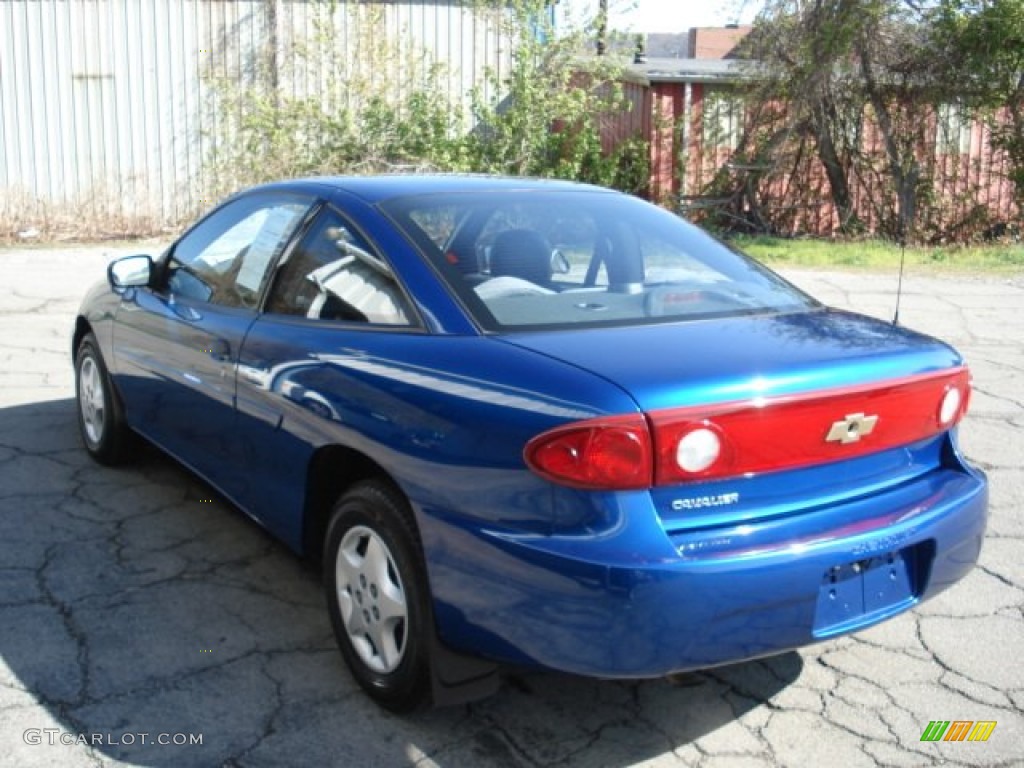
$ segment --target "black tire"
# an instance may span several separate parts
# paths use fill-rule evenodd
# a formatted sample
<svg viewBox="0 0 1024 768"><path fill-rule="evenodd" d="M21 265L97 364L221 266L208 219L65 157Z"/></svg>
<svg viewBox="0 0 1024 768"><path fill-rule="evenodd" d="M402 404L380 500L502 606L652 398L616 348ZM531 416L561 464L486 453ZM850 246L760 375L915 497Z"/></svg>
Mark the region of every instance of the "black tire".
<svg viewBox="0 0 1024 768"><path fill-rule="evenodd" d="M126 422L120 402L116 396L94 335L88 332L80 343L75 356L75 373L77 416L82 441L89 455L99 463L110 466L122 464L128 460L133 436Z"/></svg>
<svg viewBox="0 0 1024 768"><path fill-rule="evenodd" d="M329 615L342 655L356 681L380 706L392 712L407 713L425 708L430 705L430 641L433 625L425 567L411 510L401 493L385 482L373 480L359 483L343 494L334 507L324 546L323 573Z"/></svg>

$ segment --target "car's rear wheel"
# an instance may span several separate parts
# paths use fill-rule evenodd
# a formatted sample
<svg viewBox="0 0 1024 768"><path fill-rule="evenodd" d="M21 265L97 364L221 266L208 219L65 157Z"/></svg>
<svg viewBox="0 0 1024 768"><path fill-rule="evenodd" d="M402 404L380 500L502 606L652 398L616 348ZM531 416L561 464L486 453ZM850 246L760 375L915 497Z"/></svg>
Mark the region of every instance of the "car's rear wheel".
<svg viewBox="0 0 1024 768"><path fill-rule="evenodd" d="M76 379L76 393L79 427L83 443L90 456L100 463L111 466L127 461L132 436L114 392L107 369L100 354L98 344L93 334L89 333L82 339L75 357Z"/></svg>
<svg viewBox="0 0 1024 768"><path fill-rule="evenodd" d="M432 626L424 563L411 513L403 496L389 484L376 480L359 483L342 496L334 508L326 539L324 553L324 576L329 615L344 659L359 685L381 706L395 712L408 712L425 707L430 701L429 639Z"/></svg>

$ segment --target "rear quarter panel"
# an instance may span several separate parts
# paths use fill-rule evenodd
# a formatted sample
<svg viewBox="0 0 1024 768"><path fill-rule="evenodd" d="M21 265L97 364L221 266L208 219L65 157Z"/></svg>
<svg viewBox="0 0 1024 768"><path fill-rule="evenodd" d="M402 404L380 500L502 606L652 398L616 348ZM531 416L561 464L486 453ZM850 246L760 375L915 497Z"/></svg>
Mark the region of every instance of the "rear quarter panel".
<svg viewBox="0 0 1024 768"><path fill-rule="evenodd" d="M238 378L239 460L246 460L253 483L244 505L294 547L301 541L302 485L310 456L324 445L342 445L363 454L385 469L410 499L428 539L431 519L443 518L469 525L486 525L546 533L560 525L551 486L527 470L522 453L528 439L557 424L607 413L636 412L636 405L620 388L574 367L480 336L432 335L418 332L370 331L297 318L263 317L254 324L243 347Z"/></svg>

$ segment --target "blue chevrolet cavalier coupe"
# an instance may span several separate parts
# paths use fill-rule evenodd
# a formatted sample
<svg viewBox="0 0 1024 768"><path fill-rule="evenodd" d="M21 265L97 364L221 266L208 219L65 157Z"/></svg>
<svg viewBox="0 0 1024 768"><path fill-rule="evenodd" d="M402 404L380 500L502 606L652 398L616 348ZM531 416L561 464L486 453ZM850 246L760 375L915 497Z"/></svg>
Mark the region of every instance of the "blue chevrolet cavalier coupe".
<svg viewBox="0 0 1024 768"><path fill-rule="evenodd" d="M84 300L73 334L79 421L86 450L102 464L124 461L139 434L193 469L296 551L322 563L328 609L344 659L363 689L395 712L482 695L494 689L499 665L532 665L599 677L649 677L773 654L872 625L944 590L968 573L978 558L987 514L986 477L963 460L955 436L970 395L968 371L950 346L900 327L823 306L752 261L671 214L631 197L584 185L516 179L417 176L311 179L266 185L237 194L204 217L158 259L134 255L117 260Z"/></svg>

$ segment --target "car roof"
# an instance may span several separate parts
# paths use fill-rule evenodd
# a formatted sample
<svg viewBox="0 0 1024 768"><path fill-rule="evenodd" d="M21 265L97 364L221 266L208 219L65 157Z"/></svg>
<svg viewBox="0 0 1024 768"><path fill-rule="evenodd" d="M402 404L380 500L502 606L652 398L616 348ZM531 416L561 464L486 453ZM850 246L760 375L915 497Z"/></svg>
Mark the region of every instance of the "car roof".
<svg viewBox="0 0 1024 768"><path fill-rule="evenodd" d="M397 197L438 193L446 193L525 190L548 191L585 191L613 193L601 187L569 181L520 177L462 174L388 174L375 176L323 176L284 180L260 186L255 189L297 190L302 189L319 188L331 191L341 191L358 196L370 204Z"/></svg>

